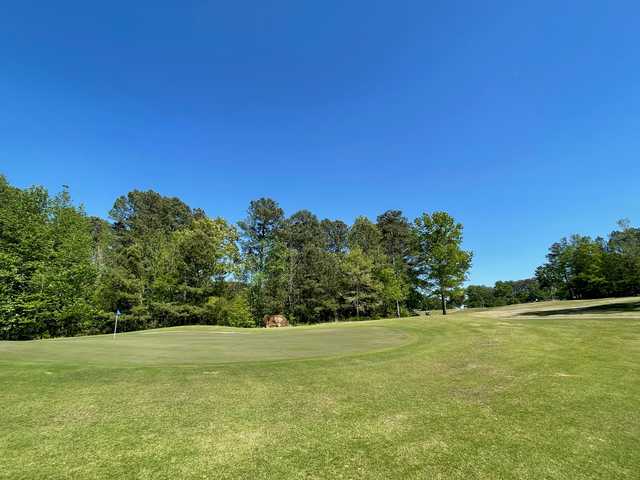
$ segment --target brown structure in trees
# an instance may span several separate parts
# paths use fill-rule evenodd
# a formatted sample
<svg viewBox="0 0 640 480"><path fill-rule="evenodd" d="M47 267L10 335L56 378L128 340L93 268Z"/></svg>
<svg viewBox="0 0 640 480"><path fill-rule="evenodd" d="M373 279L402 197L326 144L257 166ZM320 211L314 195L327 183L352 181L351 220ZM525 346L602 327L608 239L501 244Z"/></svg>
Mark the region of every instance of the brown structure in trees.
<svg viewBox="0 0 640 480"><path fill-rule="evenodd" d="M264 315L263 323L266 328L283 327L289 326L289 322L284 315Z"/></svg>

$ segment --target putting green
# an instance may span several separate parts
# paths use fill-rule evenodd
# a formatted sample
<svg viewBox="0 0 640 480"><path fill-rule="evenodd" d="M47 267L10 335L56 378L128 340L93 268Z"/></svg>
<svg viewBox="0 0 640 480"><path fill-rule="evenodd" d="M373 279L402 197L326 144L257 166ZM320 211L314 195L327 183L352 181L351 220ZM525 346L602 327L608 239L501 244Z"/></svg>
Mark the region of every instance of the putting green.
<svg viewBox="0 0 640 480"><path fill-rule="evenodd" d="M110 335L64 338L17 342L0 341L0 362L7 361L11 362L98 365L193 365L250 361L277 360L359 354L398 346L408 342L410 337L407 333L386 327L361 325L356 328L334 328L323 326L267 330L263 329L245 330L206 326L178 327L118 334L115 339Z"/></svg>

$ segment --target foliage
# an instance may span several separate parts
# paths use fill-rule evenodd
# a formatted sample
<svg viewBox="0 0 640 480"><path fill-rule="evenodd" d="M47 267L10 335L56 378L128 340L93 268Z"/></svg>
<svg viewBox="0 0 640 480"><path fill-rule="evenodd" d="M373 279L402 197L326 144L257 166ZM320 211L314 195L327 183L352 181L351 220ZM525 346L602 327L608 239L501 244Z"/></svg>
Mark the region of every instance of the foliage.
<svg viewBox="0 0 640 480"><path fill-rule="evenodd" d="M443 315L447 313L447 299L455 290L460 288L471 265L472 253L461 249L463 227L445 212L436 212L431 215L425 213L415 221L417 240L418 244L417 261L418 270L425 280L427 285L437 292L440 297Z"/></svg>
<svg viewBox="0 0 640 480"><path fill-rule="evenodd" d="M345 305L354 307L358 319L362 313L373 311L376 306L381 302L381 296L382 284L376 277L374 273L374 263L372 259L365 255L364 251L359 247L355 247L348 253L343 264L345 279L345 290L343 296Z"/></svg>
<svg viewBox="0 0 640 480"><path fill-rule="evenodd" d="M537 269L535 278L515 281L498 281L491 287L472 285L462 289L473 255L462 248L462 225L445 212L425 213L411 223L397 210L388 210L377 217L375 223L360 215L351 226L339 219L320 219L307 209L286 216L276 201L265 197L251 202L245 219L235 227L222 218L214 218L174 197L165 197L156 192L134 190L116 199L110 213L111 221L87 216L83 209L73 204L66 186L59 195L51 196L43 187L15 188L0 176L0 338L23 339L108 332L115 312L120 310L123 330L192 324L212 324L236 326L257 326L266 314L285 314L293 324L405 315L439 304L445 313L447 304L487 307L557 298L577 299L640 294L640 230L623 220L607 239L573 235L551 245L546 263Z"/></svg>
<svg viewBox="0 0 640 480"><path fill-rule="evenodd" d="M92 300L96 274L92 259L93 245L90 222L82 210L73 206L66 188L59 196L51 197L41 186L22 190L10 186L4 177L0 177L0 338L19 339L41 336L75 335L83 330L83 326L91 317L94 312Z"/></svg>
<svg viewBox="0 0 640 480"><path fill-rule="evenodd" d="M238 295L231 298L221 297L210 297L205 305L209 321L207 323L226 326L237 327L255 327L258 325L251 313L249 305L244 295Z"/></svg>
<svg viewBox="0 0 640 480"><path fill-rule="evenodd" d="M550 292L542 288L539 281L535 278L513 281L497 281L493 287L478 285L469 285L466 289L466 294L465 305L472 308L484 308L546 300L551 298Z"/></svg>
<svg viewBox="0 0 640 480"><path fill-rule="evenodd" d="M238 225L242 233L242 247L249 270L264 271L266 259L272 247L284 220L284 212L274 200L267 198L262 198L257 200L251 201L245 220L238 222Z"/></svg>
<svg viewBox="0 0 640 480"><path fill-rule="evenodd" d="M619 229L611 232L607 241L601 238L593 239L587 236L575 235L562 239L551 246L547 255L547 262L536 270L536 276L541 286L548 289L553 297L565 299L597 298L608 296L630 296L640 294L640 229L631 227L628 221L620 221L618 225Z"/></svg>
<svg viewBox="0 0 640 480"><path fill-rule="evenodd" d="M161 196L158 192L134 190L116 199L109 213L111 221L87 216L81 208L73 205L67 190L52 198L44 188L17 189L2 178L0 182L2 205L0 209L0 331L3 338L30 338L110 332L116 310L120 312L121 331L187 324L212 324L236 326L258 326L265 314L285 314L292 324L408 314L424 305L424 279L416 264L416 230L397 209L379 215L375 223L360 215L351 226L338 219L319 219L311 212L303 209L287 217L276 201L265 197L251 202L245 219L238 223L238 230L221 218L210 218L202 209L193 209L178 198Z"/></svg>
<svg viewBox="0 0 640 480"><path fill-rule="evenodd" d="M497 281L494 287L471 285L466 288L466 304L470 307L489 307L552 299L575 299L630 296L640 295L640 229L632 227L627 219L618 222L618 229L611 232L606 240L599 237L594 239L577 234L553 243L550 247L546 256L547 261L536 269L535 278L516 281Z"/></svg>
<svg viewBox="0 0 640 480"><path fill-rule="evenodd" d="M382 248L392 268L390 272L388 269L386 275L383 274L387 301L391 300L395 307L395 313L399 318L401 315L401 305L406 302L411 293L410 285L413 284L417 287L420 283L416 275L415 258L417 244L415 232L408 221L399 210L388 210L377 217L377 228L380 233Z"/></svg>

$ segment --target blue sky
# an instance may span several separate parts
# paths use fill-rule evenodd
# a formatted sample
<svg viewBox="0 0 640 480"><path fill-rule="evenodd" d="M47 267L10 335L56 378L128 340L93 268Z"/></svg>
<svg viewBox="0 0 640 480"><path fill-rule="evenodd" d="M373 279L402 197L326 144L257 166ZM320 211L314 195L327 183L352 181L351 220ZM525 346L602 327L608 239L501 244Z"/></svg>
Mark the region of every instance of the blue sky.
<svg viewBox="0 0 640 480"><path fill-rule="evenodd" d="M617 1L455 2L297 1L61 2L4 2L0 16L0 170L18 187L41 183L55 192L65 183L89 213L105 217L116 197L132 189L153 189L235 222L243 217L249 200L263 196L275 197L289 214L306 207L319 216L351 221L360 213L372 218L387 209L402 209L410 219L424 211L447 210L465 224L465 245L476 253L470 281L484 283L531 276L550 243L573 232L605 236L622 216L640 224L640 3Z"/></svg>

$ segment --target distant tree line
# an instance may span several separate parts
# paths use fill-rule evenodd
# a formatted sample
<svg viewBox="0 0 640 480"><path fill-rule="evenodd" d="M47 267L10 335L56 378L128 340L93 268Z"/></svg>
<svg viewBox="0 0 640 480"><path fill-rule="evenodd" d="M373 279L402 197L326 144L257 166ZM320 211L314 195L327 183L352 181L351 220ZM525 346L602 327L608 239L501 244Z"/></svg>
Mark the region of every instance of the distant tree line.
<svg viewBox="0 0 640 480"><path fill-rule="evenodd" d="M466 289L465 305L471 308L484 308L531 302L542 300L546 300L551 298L549 291L541 287L536 278L513 281L497 281L493 287L481 285L469 285Z"/></svg>
<svg viewBox="0 0 640 480"><path fill-rule="evenodd" d="M274 199L263 198L251 202L245 219L235 226L224 219L209 217L203 210L191 208L178 198L165 197L153 191L132 191L116 200L107 220L88 216L82 208L73 204L67 189L53 197L42 187L16 188L0 175L0 339L22 339L110 332L116 310L121 312L120 330L130 330L188 324L211 324L244 327L260 326L264 314L285 314L293 324L408 315L414 311L438 305L446 314L447 302L459 303L465 294L461 286L471 265L472 253L461 249L463 227L445 212L425 213L410 223L399 210L390 210L378 216L375 223L361 215L350 226L340 220L320 219L305 209L287 217Z"/></svg>
<svg viewBox="0 0 640 480"><path fill-rule="evenodd" d="M545 263L536 269L534 278L516 281L497 281L493 287L478 285L471 285L466 288L466 305L470 307L490 307L550 299L581 299L640 295L640 228L631 227L629 220L618 221L618 229L611 232L607 239L576 235L564 238L550 246Z"/></svg>
<svg viewBox="0 0 640 480"><path fill-rule="evenodd" d="M628 220L623 220L618 223L618 229L610 233L607 239L599 237L593 239L587 236L573 235L551 245L547 257L547 262L536 270L536 277L542 287L547 289L553 298L573 299L640 295L640 228L633 228Z"/></svg>

